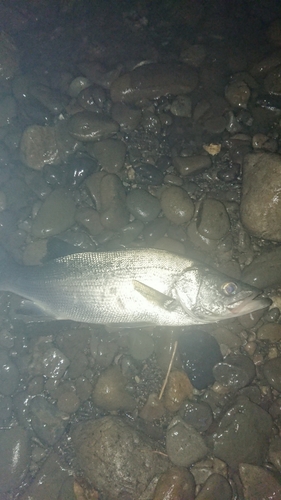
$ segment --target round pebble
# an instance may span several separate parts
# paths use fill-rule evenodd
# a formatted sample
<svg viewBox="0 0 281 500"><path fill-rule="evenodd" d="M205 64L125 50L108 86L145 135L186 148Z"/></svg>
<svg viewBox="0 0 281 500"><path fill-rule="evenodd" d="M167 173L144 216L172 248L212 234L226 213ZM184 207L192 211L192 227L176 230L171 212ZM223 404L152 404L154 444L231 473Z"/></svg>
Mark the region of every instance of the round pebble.
<svg viewBox="0 0 281 500"><path fill-rule="evenodd" d="M160 203L158 199L154 197L146 191L142 189L133 189L127 196L127 206L130 213L137 219L147 222L153 221L158 216L161 209Z"/></svg>
<svg viewBox="0 0 281 500"><path fill-rule="evenodd" d="M271 342L279 342L281 339L281 325L277 323L269 323L265 324L259 328L257 334L257 338L260 340L268 340Z"/></svg>
<svg viewBox="0 0 281 500"><path fill-rule="evenodd" d="M17 387L19 382L19 374L18 369L14 363L10 359L8 355L5 351L0 351L0 379L1 383L0 388L0 393L3 395L8 396L13 394Z"/></svg>
<svg viewBox="0 0 281 500"><path fill-rule="evenodd" d="M144 360L150 357L154 350L154 344L153 340L151 336L140 331L136 331L129 335L129 352L131 356L135 359L140 360Z"/></svg>
<svg viewBox="0 0 281 500"><path fill-rule="evenodd" d="M42 396L37 396L30 402L30 418L32 428L39 438L46 444L50 446L54 445L64 433L67 422L64 413L60 412L57 406L48 401Z"/></svg>
<svg viewBox="0 0 281 500"><path fill-rule="evenodd" d="M191 383L189 379L184 371L175 370L171 372L168 381L164 394L164 405L167 410L173 413L178 411L186 398L192 398L193 394L193 388Z"/></svg>
<svg viewBox="0 0 281 500"><path fill-rule="evenodd" d="M204 458L208 451L203 439L199 433L191 426L187 424L179 417L175 417L171 422L168 428L166 438L166 447L168 456L172 463L178 466L188 467L193 464Z"/></svg>
<svg viewBox="0 0 281 500"><path fill-rule="evenodd" d="M109 173L117 173L121 171L124 165L125 158L126 152L126 147L125 143L119 140L113 139L107 139L94 143L89 143L87 147L88 153L95 157L98 161L103 170Z"/></svg>
<svg viewBox="0 0 281 500"><path fill-rule="evenodd" d="M94 402L99 407L108 411L119 410L132 411L135 407L135 401L126 390L126 380L117 366L113 366L108 368L102 372L95 386L93 393Z"/></svg>
<svg viewBox="0 0 281 500"><path fill-rule="evenodd" d="M213 240L217 240L223 238L228 232L230 228L230 223L228 215L226 210L224 206L220 201L213 199L205 199L201 205L199 211L197 221L197 229L200 234L206 238Z"/></svg>
<svg viewBox="0 0 281 500"><path fill-rule="evenodd" d="M254 378L256 374L255 366L252 360L247 356L242 355L238 354L236 355L230 354L232 355L227 356L223 361L215 365L213 369L213 373L216 381L220 384L229 388L237 390L250 384Z"/></svg>
<svg viewBox="0 0 281 500"><path fill-rule="evenodd" d="M173 159L173 164L176 170L183 176L195 174L200 172L211 167L212 163L210 156L204 155L199 155L195 156L188 156L184 157L178 156Z"/></svg>
<svg viewBox="0 0 281 500"><path fill-rule="evenodd" d="M5 493L19 487L28 469L30 461L30 452L31 454L28 432L19 426L15 426L9 429L0 430L0 446L1 450L0 459L0 493L3 494L3 499Z"/></svg>
<svg viewBox="0 0 281 500"><path fill-rule="evenodd" d="M205 432L209 428L213 421L213 416L211 408L208 404L204 402L186 401L180 411L180 415L185 422L191 425L199 432Z"/></svg>
<svg viewBox="0 0 281 500"><path fill-rule="evenodd" d="M275 389L279 392L281 392L281 357L277 357L268 361L264 364L263 371L265 377L269 384Z"/></svg>
<svg viewBox="0 0 281 500"><path fill-rule="evenodd" d="M56 189L46 198L38 212L32 224L32 236L39 238L44 238L56 235L64 231L73 225L75 213L75 203L71 195L66 191L62 189Z"/></svg>
<svg viewBox="0 0 281 500"><path fill-rule="evenodd" d="M58 379L62 378L64 374L70 363L67 357L58 349L52 347L44 352L42 359L43 369L43 375L49 377Z"/></svg>
<svg viewBox="0 0 281 500"><path fill-rule="evenodd" d="M194 211L194 206L192 201L186 191L179 187L175 186L171 186L163 191L161 198L161 207L165 216L167 217L167 219L176 224L183 224L188 222L192 219Z"/></svg>
<svg viewBox="0 0 281 500"><path fill-rule="evenodd" d="M96 141L107 138L117 132L119 128L118 124L110 118L105 115L89 112L91 111L84 111L75 114L71 116L68 122L68 129L70 134L76 139L83 142Z"/></svg>
<svg viewBox="0 0 281 500"><path fill-rule="evenodd" d="M186 498L191 500L195 498L195 482L193 477L191 473L186 469L182 467L170 467L159 479L155 491L154 490L153 500L178 500Z"/></svg>

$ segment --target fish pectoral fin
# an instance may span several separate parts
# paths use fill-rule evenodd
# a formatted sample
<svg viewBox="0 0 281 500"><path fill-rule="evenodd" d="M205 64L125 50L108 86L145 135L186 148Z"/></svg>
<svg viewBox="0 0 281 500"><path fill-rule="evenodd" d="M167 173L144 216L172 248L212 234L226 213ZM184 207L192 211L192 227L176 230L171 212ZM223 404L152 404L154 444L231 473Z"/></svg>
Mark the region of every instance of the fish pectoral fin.
<svg viewBox="0 0 281 500"><path fill-rule="evenodd" d="M138 292L145 298L149 301L161 307L166 310L171 311L175 309L177 305L177 301L173 298L167 295L162 293L155 289L137 280L133 280L133 285L136 291Z"/></svg>

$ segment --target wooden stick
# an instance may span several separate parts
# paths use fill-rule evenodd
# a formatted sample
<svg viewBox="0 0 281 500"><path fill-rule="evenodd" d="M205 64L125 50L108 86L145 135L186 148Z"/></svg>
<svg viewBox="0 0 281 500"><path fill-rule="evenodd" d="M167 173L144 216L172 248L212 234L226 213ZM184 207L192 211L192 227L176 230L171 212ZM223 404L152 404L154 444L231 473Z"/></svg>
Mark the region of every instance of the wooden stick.
<svg viewBox="0 0 281 500"><path fill-rule="evenodd" d="M166 376L159 395L159 399L160 401L162 397L167 384L168 379L170 374L173 363L177 348L178 344L178 341L175 341L175 342L171 358L168 368Z"/></svg>

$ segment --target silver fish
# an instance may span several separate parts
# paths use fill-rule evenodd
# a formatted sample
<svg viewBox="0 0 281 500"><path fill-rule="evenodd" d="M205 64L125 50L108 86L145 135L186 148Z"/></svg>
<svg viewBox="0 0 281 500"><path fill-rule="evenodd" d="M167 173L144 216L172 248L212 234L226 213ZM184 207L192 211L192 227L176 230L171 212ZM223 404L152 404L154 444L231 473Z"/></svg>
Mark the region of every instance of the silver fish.
<svg viewBox="0 0 281 500"><path fill-rule="evenodd" d="M59 320L72 320L80 322L103 324L148 324L177 326L210 323L246 314L267 307L271 300L257 297L261 292L257 289L221 274L185 257L159 250L149 249L136 249L134 250L75 254L56 259L40 266L3 265L0 274L0 290L12 292L29 300L47 317Z"/></svg>

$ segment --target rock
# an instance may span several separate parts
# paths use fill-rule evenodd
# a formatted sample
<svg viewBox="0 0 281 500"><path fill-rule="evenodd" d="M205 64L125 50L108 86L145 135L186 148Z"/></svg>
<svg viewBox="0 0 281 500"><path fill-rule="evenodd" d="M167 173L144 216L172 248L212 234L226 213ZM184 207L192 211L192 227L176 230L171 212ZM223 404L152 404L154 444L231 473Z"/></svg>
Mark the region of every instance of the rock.
<svg viewBox="0 0 281 500"><path fill-rule="evenodd" d="M158 199L153 196L143 189L132 189L127 196L127 206L129 211L135 218L140 220L144 222L150 222L154 220L158 215L161 209L161 207Z"/></svg>
<svg viewBox="0 0 281 500"><path fill-rule="evenodd" d="M11 80L16 74L19 68L19 54L15 44L10 36L5 32L1 30L0 41L0 79L1 83L5 85L7 82L7 80Z"/></svg>
<svg viewBox="0 0 281 500"><path fill-rule="evenodd" d="M191 175L198 173L206 169L210 168L212 164L210 156L206 155L196 155L194 156L188 156L184 157L178 156L173 158L173 163L175 168L182 176Z"/></svg>
<svg viewBox="0 0 281 500"><path fill-rule="evenodd" d="M195 89L198 80L196 71L184 64L151 64L141 65L132 71L121 76L112 83L110 91L112 102L134 103L142 99L154 99L169 94L175 95L188 93Z"/></svg>
<svg viewBox="0 0 281 500"><path fill-rule="evenodd" d="M192 426L199 432L205 432L209 428L213 421L213 415L212 411L210 407L207 403L203 402L190 401L186 401L180 410L179 414L183 420L183 421Z"/></svg>
<svg viewBox="0 0 281 500"><path fill-rule="evenodd" d="M45 199L34 220L32 226L32 235L37 238L47 238L63 232L74 224L75 209L76 209L73 197L66 191L62 189L56 189Z"/></svg>
<svg viewBox="0 0 281 500"><path fill-rule="evenodd" d="M157 420L161 419L165 412L164 406L162 400L159 400L159 398L157 394L153 393L149 395L147 400L145 404L141 409L139 413L140 418L141 418L149 422L151 422L156 419Z"/></svg>
<svg viewBox="0 0 281 500"><path fill-rule="evenodd" d="M192 219L194 211L194 206L192 201L186 191L181 188L177 186L171 186L166 189L162 192L161 199L161 207L165 216L167 217L167 219L176 224L184 224L188 222Z"/></svg>
<svg viewBox="0 0 281 500"><path fill-rule="evenodd" d="M36 170L42 170L45 165L48 164L58 165L60 161L59 151L56 138L55 127L48 127L37 125L33 125L27 127L24 131L21 139L20 150L21 159L25 165Z"/></svg>
<svg viewBox="0 0 281 500"><path fill-rule="evenodd" d="M7 396L13 394L17 388L19 383L19 372L17 366L13 362L5 351L0 351L0 378L1 382L0 391L1 394Z"/></svg>
<svg viewBox="0 0 281 500"><path fill-rule="evenodd" d="M279 223L281 216L281 199L279 199L279 194L281 187L281 155L265 153L259 154L251 154L246 156L243 169L242 200L240 210L242 223L254 236L275 241L281 241L281 228Z"/></svg>
<svg viewBox="0 0 281 500"><path fill-rule="evenodd" d="M125 226L129 221L129 213L126 204L126 196L124 187L118 176L114 174L109 174L102 177L100 183L100 201L101 205L100 212L100 221L104 228L108 230L117 230Z"/></svg>
<svg viewBox="0 0 281 500"><path fill-rule="evenodd" d="M75 218L78 223L85 227L92 236L96 236L101 233L104 229L100 221L100 214L95 209L88 207L90 208L80 208L76 213L76 214Z"/></svg>
<svg viewBox="0 0 281 500"><path fill-rule="evenodd" d="M141 120L142 116L141 110L137 109L133 109L121 102L115 102L112 107L112 116L115 121L120 125L121 130L126 130L130 131L135 130L138 126Z"/></svg>
<svg viewBox="0 0 281 500"><path fill-rule="evenodd" d="M215 365L222 360L222 357L219 345L215 339L210 334L200 331L193 333L191 332L186 335L181 335L179 342L179 350L183 363L184 368L194 387L200 390L215 382L212 370Z"/></svg>
<svg viewBox="0 0 281 500"><path fill-rule="evenodd" d="M192 398L193 392L193 388L189 379L184 371L175 370L171 372L168 381L164 394L164 405L167 410L171 412L177 412L180 408L186 398Z"/></svg>
<svg viewBox="0 0 281 500"><path fill-rule="evenodd" d="M231 106L235 108L239 107L246 108L249 99L251 94L250 89L246 83L243 79L238 79L232 82L226 87L225 92L225 96L231 105Z"/></svg>
<svg viewBox="0 0 281 500"><path fill-rule="evenodd" d="M281 471L281 439L279 436L275 436L274 439L271 440L269 450L268 456L269 460L276 468L280 473Z"/></svg>
<svg viewBox="0 0 281 500"><path fill-rule="evenodd" d="M141 495L155 475L162 473L167 469L167 460L162 455L155 453L155 442L132 428L124 419L117 417L106 417L81 423L72 430L71 434L79 468L83 471L90 482L109 500L123 500L128 497L132 500L138 500Z"/></svg>
<svg viewBox="0 0 281 500"><path fill-rule="evenodd" d="M117 410L132 411L135 407L136 403L132 396L126 391L126 380L117 366L111 366L102 372L98 379L93 392L94 401L96 405L108 411Z"/></svg>
<svg viewBox="0 0 281 500"><path fill-rule="evenodd" d="M274 500L281 500L281 487L279 483L271 473L264 468L253 465L246 463L241 463L239 467L239 473L242 481L245 497L248 500L262 500L274 498Z"/></svg>
<svg viewBox="0 0 281 500"><path fill-rule="evenodd" d="M164 236L168 228L169 224L168 220L164 217L160 217L162 218L157 218L144 226L143 235L146 243L148 247L152 247L155 243L158 240Z"/></svg>
<svg viewBox="0 0 281 500"><path fill-rule="evenodd" d="M113 139L107 139L105 140L88 144L86 149L90 155L95 157L98 161L103 170L109 173L117 173L121 171L124 165L125 158L126 152L126 147L125 143L119 140Z"/></svg>
<svg viewBox="0 0 281 500"><path fill-rule="evenodd" d="M281 341L281 325L276 323L268 323L266 324L265 324L259 328L257 334L257 338L260 340L268 340L272 343Z"/></svg>
<svg viewBox="0 0 281 500"><path fill-rule="evenodd" d="M256 375L256 371L255 366L253 362L248 356L244 355L236 354L237 355L231 354L221 362L215 365L213 369L213 373L216 381L220 384L228 388L233 390L237 390L250 384Z"/></svg>
<svg viewBox="0 0 281 500"><path fill-rule="evenodd" d="M31 453L29 436L27 431L19 426L16 426L9 429L5 429L0 430L0 446L1 450L0 459L0 491L1 495L9 491L19 487L26 474L29 466Z"/></svg>
<svg viewBox="0 0 281 500"><path fill-rule="evenodd" d="M229 483L225 477L220 474L211 474L204 484L198 495L196 496L196 500L213 500L219 498L219 500L230 500L233 498L232 493L232 489Z"/></svg>
<svg viewBox="0 0 281 500"><path fill-rule="evenodd" d="M195 496L195 483L194 479L192 475L186 468L180 467L172 467L160 476L154 493L153 500L182 500L185 498L189 500L194 500Z"/></svg>
<svg viewBox="0 0 281 500"><path fill-rule="evenodd" d="M228 232L230 228L230 223L228 215L224 205L220 201L210 198L206 198L203 202L200 207L197 219L197 229L200 234L204 237L213 240L218 240L223 238Z"/></svg>
<svg viewBox="0 0 281 500"><path fill-rule="evenodd" d="M37 396L30 402L30 411L31 425L34 431L41 440L48 445L52 446L61 437L64 432L67 422L65 418L65 414L59 411L55 405L48 401L42 396Z"/></svg>
<svg viewBox="0 0 281 500"><path fill-rule="evenodd" d="M43 371L43 375L49 378L54 378L58 379L62 378L64 374L70 363L68 359L60 350L53 347L51 347L45 351L42 357Z"/></svg>
<svg viewBox="0 0 281 500"><path fill-rule="evenodd" d="M138 166L134 167L135 177L135 182L139 185L161 185L164 179L164 176L161 170L160 170L153 165L148 163L146 164L142 164Z"/></svg>
<svg viewBox="0 0 281 500"><path fill-rule="evenodd" d="M278 358L271 359L267 361L266 362L263 367L264 376L270 385L279 392L281 392L281 357L276 357Z"/></svg>
<svg viewBox="0 0 281 500"><path fill-rule="evenodd" d="M179 417L175 417L171 422L168 428L166 438L166 447L169 458L175 465L179 466L188 467L192 464L204 458L208 451L204 441L200 434L190 425L186 423Z"/></svg>
<svg viewBox="0 0 281 500"><path fill-rule="evenodd" d="M271 286L281 284L281 248L277 248L272 251L264 251L253 260L250 265L245 267L242 273L242 280L261 289Z"/></svg>
<svg viewBox="0 0 281 500"><path fill-rule="evenodd" d="M71 116L68 122L68 130L71 136L78 140L82 142L88 142L97 141L101 139L105 139L111 136L119 130L119 126L117 123L107 116L88 111L83 111L75 114Z"/></svg>
<svg viewBox="0 0 281 500"><path fill-rule="evenodd" d="M59 499L64 500L66 498L70 500L75 500L70 497L60 497L60 492L64 483L69 477L68 466L64 463L59 455L52 451L35 476L23 495L21 496L21 500L43 500L55 500Z"/></svg>
<svg viewBox="0 0 281 500"><path fill-rule="evenodd" d="M170 111L173 115L177 116L186 117L191 117L192 105L191 100L188 96L184 95L181 95L176 97L171 104Z"/></svg>
<svg viewBox="0 0 281 500"><path fill-rule="evenodd" d="M129 352L132 357L137 360L144 360L150 357L154 350L154 344L152 336L143 332L136 331L129 334Z"/></svg>
<svg viewBox="0 0 281 500"><path fill-rule="evenodd" d="M265 90L268 94L271 94L280 96L281 94L281 84L280 80L281 70L281 65L278 65L269 72L265 78L264 82L264 86Z"/></svg>
<svg viewBox="0 0 281 500"><path fill-rule="evenodd" d="M271 434L272 422L270 415L259 406L249 401L248 398L240 396L237 401L221 418L218 423L217 428L213 435L214 449L214 456L224 461L232 468L237 468L240 462L245 462L256 464L261 464L267 455L269 438Z"/></svg>

